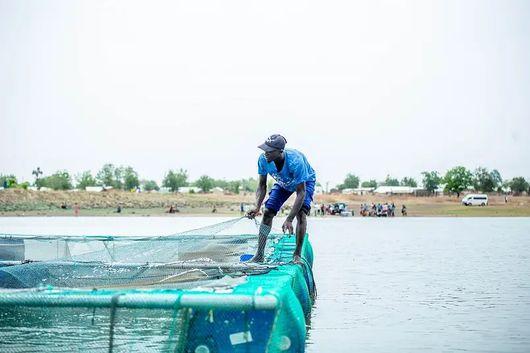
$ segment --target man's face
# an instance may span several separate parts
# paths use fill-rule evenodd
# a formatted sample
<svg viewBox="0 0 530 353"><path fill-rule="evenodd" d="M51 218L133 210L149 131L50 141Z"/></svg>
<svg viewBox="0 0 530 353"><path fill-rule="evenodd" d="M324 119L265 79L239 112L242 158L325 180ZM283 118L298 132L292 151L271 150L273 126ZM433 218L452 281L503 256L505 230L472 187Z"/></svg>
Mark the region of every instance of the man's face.
<svg viewBox="0 0 530 353"><path fill-rule="evenodd" d="M265 153L265 157L268 163L269 163L278 159L279 158L280 158L282 151L280 150L272 150L274 151L266 152Z"/></svg>

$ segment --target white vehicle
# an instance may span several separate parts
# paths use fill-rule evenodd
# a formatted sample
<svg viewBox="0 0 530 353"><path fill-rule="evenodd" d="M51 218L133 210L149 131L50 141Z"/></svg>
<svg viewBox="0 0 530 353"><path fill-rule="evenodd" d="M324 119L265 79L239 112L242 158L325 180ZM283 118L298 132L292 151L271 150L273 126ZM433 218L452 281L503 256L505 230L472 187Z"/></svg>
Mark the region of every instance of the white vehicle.
<svg viewBox="0 0 530 353"><path fill-rule="evenodd" d="M487 206L488 204L488 196L485 194L468 194L470 195L466 195L462 200L461 203L466 206Z"/></svg>

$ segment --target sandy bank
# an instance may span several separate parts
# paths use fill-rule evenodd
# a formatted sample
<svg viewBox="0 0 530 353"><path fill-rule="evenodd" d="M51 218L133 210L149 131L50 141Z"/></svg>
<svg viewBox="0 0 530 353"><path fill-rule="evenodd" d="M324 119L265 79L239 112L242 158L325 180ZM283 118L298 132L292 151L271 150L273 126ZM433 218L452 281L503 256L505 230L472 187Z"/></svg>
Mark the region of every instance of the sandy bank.
<svg viewBox="0 0 530 353"><path fill-rule="evenodd" d="M79 207L81 216L139 216L220 215L240 215L240 203L252 204L255 196L251 193L235 195L213 194L184 194L134 193L122 191L114 191L94 193L82 191L77 192L65 191L36 191L12 189L0 191L0 216L74 216L73 208L76 203ZM314 200L318 203L346 202L354 211L356 217L361 203L394 202L399 210L402 204L406 205L410 216L530 216L530 197L525 196L517 197L508 197L508 203L504 203L504 196L490 195L490 205L486 207L467 207L460 205L460 199L453 197L429 197L369 195L365 196L335 194L331 195L317 195ZM167 214L170 205L175 205L180 212L173 214ZM118 214L115 209L121 204L122 212ZM66 209L61 208L65 204Z"/></svg>

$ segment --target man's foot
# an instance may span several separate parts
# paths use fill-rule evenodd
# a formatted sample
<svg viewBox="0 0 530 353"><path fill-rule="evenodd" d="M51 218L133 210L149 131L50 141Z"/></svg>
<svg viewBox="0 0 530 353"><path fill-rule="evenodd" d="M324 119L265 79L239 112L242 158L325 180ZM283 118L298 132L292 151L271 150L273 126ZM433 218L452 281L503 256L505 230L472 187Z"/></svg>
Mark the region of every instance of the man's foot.
<svg viewBox="0 0 530 353"><path fill-rule="evenodd" d="M296 264L301 264L299 265L303 264L302 259L300 255L293 255L293 263Z"/></svg>
<svg viewBox="0 0 530 353"><path fill-rule="evenodd" d="M264 262L264 256L262 255L254 255L252 258L245 262L258 263Z"/></svg>

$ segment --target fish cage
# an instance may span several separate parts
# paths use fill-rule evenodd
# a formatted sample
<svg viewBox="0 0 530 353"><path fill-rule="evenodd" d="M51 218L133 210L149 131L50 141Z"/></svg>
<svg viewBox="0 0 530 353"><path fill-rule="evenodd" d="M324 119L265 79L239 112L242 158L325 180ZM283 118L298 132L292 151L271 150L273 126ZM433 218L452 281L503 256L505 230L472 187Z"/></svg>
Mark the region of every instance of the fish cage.
<svg viewBox="0 0 530 353"><path fill-rule="evenodd" d="M312 273L313 251L306 235L302 251L302 264L291 263L296 237L282 234L270 234L266 249L266 261L262 263L240 262L241 258L255 251L258 238L257 234L230 234L197 231L172 235L139 237L125 236L63 236L0 234L0 319L0 352L181 352L205 353L222 352L304 352L306 323L316 292Z"/></svg>

